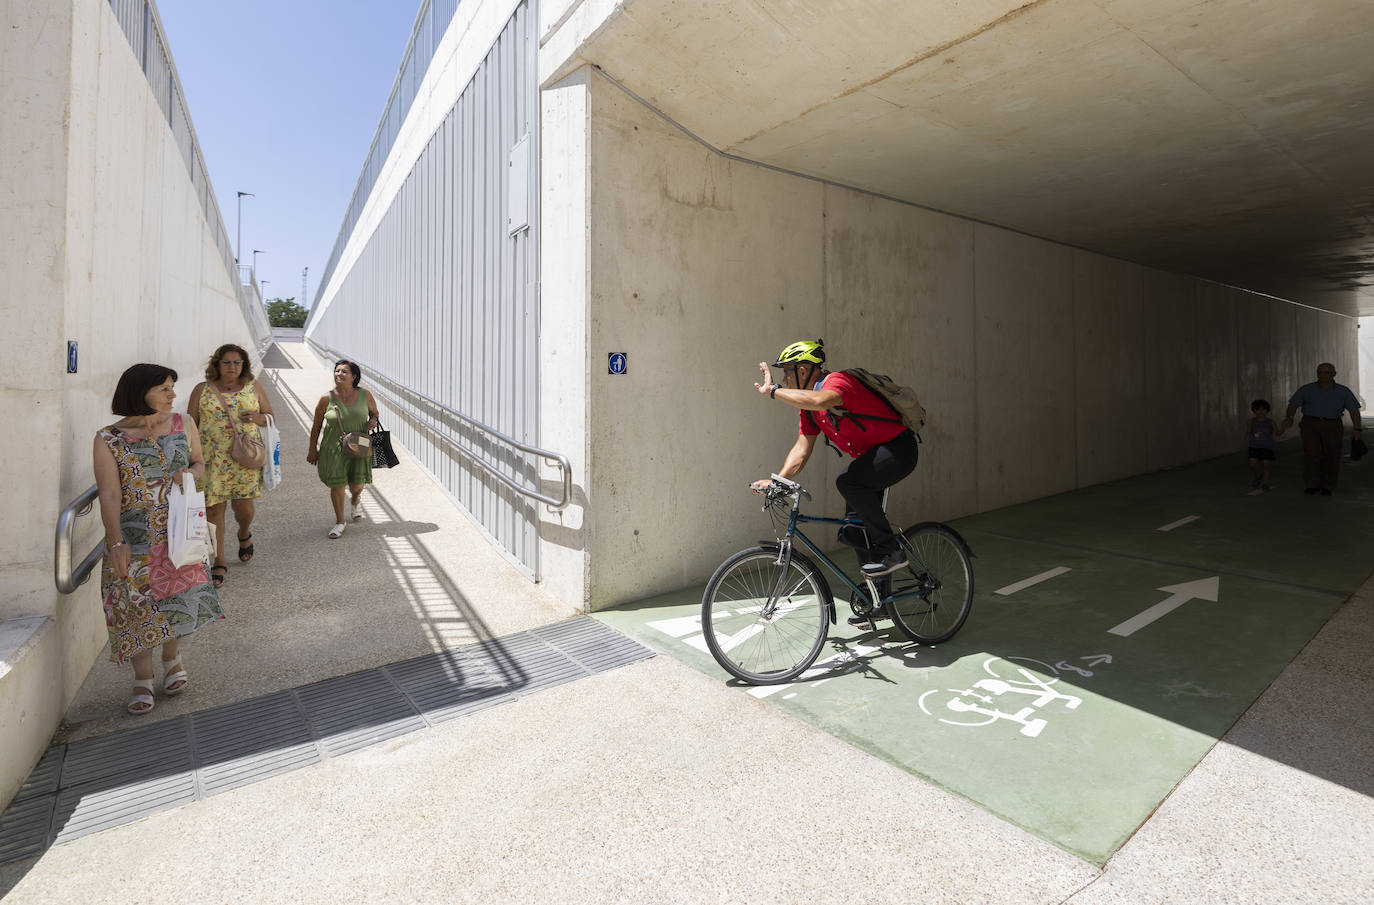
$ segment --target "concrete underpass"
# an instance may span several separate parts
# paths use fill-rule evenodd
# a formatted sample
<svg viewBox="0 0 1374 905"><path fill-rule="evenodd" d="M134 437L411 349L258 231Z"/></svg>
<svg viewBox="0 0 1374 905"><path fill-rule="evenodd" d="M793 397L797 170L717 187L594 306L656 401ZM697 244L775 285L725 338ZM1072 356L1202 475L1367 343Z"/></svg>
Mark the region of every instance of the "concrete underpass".
<svg viewBox="0 0 1374 905"><path fill-rule="evenodd" d="M43 902L123 893L209 898L279 877L299 901L347 900L359 889L399 889L416 898L576 900L793 901L808 891L845 888L872 900L969 902L1221 901L1236 890L1275 890L1284 901L1357 902L1374 882L1361 852L1374 818L1367 758L1372 730L1362 717L1374 695L1363 652L1371 642L1374 584L1361 575L1362 526L1374 502L1369 469L1346 462L1339 497L1314 499L1296 492L1296 457L1288 444L1271 494L1251 497L1233 457L1100 486L955 521L976 552L976 604L968 625L947 645L916 647L892 632L837 627L816 673L787 687L739 688L696 645L699 585L595 614L613 635L645 646L622 665L547 678L519 641L577 620L527 583L408 455L366 494L363 519L337 541L326 541L327 499L301 462L258 523L259 556L232 569L223 593L231 618L195 642L195 694L161 702L151 724L114 716L126 690L123 675L99 664L84 684L56 741L93 779L67 786L54 773L57 845L0 867L8 902ZM407 721L372 691L356 702L351 722L331 730L310 707L321 689L382 670L413 700L407 665L438 650L455 651L457 704ZM162 789L178 772L157 759L119 760L144 735L170 757L165 725L194 737L231 719L259 766L231 782L220 777L231 761L202 754L185 768L194 779L181 799L138 798L146 783ZM328 380L327 366L300 343L274 347L270 375L289 445L299 452L312 398ZM988 677L1010 679L1033 712L963 725L942 704ZM215 840L184 851L173 874L125 879L118 869L129 851L170 838ZM1215 602L1204 592L1126 638L1106 631L1199 579L1216 581ZM264 718L283 693L305 703L316 739ZM869 840L898 871L847 855L851 838ZM474 665L480 642L496 643L510 669ZM13 843L14 815L42 796L23 793L0 823ZM1032 694L1024 668L1046 684Z"/></svg>
<svg viewBox="0 0 1374 905"><path fill-rule="evenodd" d="M1 397L25 436L55 437L53 455L25 456L5 509L1 606L0 894L17 903L139 897L188 901L797 901L845 896L876 902L1351 902L1374 899L1374 726L1371 465L1346 459L1333 497L1303 495L1299 443L1280 445L1272 493L1251 496L1239 436L1252 398L1282 404L1326 360L1363 400L1372 384L1368 149L1374 141L1374 17L1358 1L1064 0L928 4L705 0L426 0L350 199L303 336L268 333L254 268L238 264L151 0L12 3L0 43L8 237L4 307L18 339ZM723 558L773 532L746 484L777 469L796 432L796 411L752 391L758 363L801 337L825 337L832 367L865 366L916 386L931 414L916 472L891 493L894 522L949 521L976 552L974 613L958 636L934 649L844 624L845 606L816 670L789 686L753 689L733 684L700 646L701 587ZM97 581L63 589L63 538L52 522L91 485L90 444L115 378L131 360L166 361L190 388L208 350L228 339L250 348L280 413L287 483L260 503L254 562L232 566L221 596L229 618L186 645L195 688L140 720L123 714L129 675L106 663ZM332 541L327 496L303 457L310 416L335 354L358 360L404 455L366 494L363 520ZM802 476L817 514L838 511L837 458L820 449ZM77 518L71 563L100 543L99 518ZM174 867L130 871L129 852L168 852Z"/></svg>

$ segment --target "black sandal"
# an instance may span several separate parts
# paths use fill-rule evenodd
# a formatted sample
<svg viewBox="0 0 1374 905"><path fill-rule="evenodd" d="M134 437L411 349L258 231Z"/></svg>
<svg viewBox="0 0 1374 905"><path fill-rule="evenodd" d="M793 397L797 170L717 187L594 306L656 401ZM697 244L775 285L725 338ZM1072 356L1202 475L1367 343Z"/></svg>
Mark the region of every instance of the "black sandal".
<svg viewBox="0 0 1374 905"><path fill-rule="evenodd" d="M238 557L242 563L246 563L250 561L254 554L254 545L250 543L245 545L244 540L251 540L252 534L250 533L247 538L238 538L239 544L239 548Z"/></svg>
<svg viewBox="0 0 1374 905"><path fill-rule="evenodd" d="M219 588L223 583L227 575L227 565L213 565L210 570L211 579L215 588Z"/></svg>

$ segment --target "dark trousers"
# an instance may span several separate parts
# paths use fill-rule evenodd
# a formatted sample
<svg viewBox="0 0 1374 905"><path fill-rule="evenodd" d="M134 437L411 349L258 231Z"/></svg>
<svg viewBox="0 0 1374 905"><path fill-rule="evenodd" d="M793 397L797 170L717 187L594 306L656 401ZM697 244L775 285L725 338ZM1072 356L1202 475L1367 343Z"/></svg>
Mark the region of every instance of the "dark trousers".
<svg viewBox="0 0 1374 905"><path fill-rule="evenodd" d="M908 430L887 443L875 447L853 461L836 477L836 486L846 503L849 516L861 518L865 524L869 545L867 561L875 561L896 549L893 531L884 511L884 494L887 488L907 477L916 467L919 453L917 437Z"/></svg>
<svg viewBox="0 0 1374 905"><path fill-rule="evenodd" d="M1305 487L1333 490L1336 486L1341 460L1341 451L1343 435L1343 423L1340 419L1330 420L1304 417L1300 423L1300 433L1303 443Z"/></svg>

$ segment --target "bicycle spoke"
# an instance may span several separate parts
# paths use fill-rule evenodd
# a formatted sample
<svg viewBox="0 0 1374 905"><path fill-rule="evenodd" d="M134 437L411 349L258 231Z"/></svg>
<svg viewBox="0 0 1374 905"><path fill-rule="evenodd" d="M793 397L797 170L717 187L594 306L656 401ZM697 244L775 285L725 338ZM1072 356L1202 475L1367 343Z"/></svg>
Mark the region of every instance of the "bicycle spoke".
<svg viewBox="0 0 1374 905"><path fill-rule="evenodd" d="M959 629L967 617L972 601L972 570L963 546L945 527L927 524L911 530L905 535L916 563L910 569L913 579L908 590L909 596L894 603L894 620L908 637L923 643L936 643L947 639Z"/></svg>
<svg viewBox="0 0 1374 905"><path fill-rule="evenodd" d="M722 566L709 585L703 603L702 623L709 650L727 671L747 681L759 683L782 681L806 668L818 654L828 628L827 601L813 568L790 560L785 569L777 561L776 553L765 548L740 554Z"/></svg>

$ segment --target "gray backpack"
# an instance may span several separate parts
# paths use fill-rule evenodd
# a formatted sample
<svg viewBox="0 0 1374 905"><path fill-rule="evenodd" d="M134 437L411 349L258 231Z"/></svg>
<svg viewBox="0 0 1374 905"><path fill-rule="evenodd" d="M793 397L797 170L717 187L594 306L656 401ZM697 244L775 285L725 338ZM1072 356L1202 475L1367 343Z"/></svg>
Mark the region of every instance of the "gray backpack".
<svg viewBox="0 0 1374 905"><path fill-rule="evenodd" d="M828 410L836 423L846 418L853 418L862 427L863 421L876 421L902 424L918 435L926 423L928 415L914 389L897 383L887 376L876 374L861 368L850 368L842 371L860 382L864 387L884 401L897 417L888 418L872 415L861 415L839 406ZM813 411L806 411L813 425L820 430ZM826 435L825 441L838 455L842 454Z"/></svg>
<svg viewBox="0 0 1374 905"><path fill-rule="evenodd" d="M928 412L921 403L915 390L910 387L899 384L887 376L873 373L862 368L850 368L843 372L857 379L868 389L883 399L898 417L898 419L882 419L871 416L852 416L874 420L890 421L897 420L918 434L927 422Z"/></svg>

